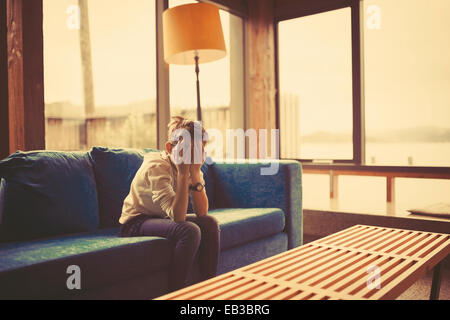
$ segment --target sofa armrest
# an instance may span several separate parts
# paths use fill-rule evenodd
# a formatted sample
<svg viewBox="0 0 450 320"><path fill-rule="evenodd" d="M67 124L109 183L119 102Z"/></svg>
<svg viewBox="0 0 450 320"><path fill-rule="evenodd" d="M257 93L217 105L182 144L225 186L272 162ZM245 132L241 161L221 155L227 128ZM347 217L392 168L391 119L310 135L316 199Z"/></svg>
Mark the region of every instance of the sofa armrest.
<svg viewBox="0 0 450 320"><path fill-rule="evenodd" d="M242 160L239 162L232 163L220 162L215 163L211 166L214 184L214 207L219 208L281 208L285 214L285 231L288 235L288 248L290 249L302 244L303 225L302 210L302 168L300 162L289 160L278 160L273 162L271 168L277 168L276 173L272 175L267 175L270 162L256 163Z"/></svg>

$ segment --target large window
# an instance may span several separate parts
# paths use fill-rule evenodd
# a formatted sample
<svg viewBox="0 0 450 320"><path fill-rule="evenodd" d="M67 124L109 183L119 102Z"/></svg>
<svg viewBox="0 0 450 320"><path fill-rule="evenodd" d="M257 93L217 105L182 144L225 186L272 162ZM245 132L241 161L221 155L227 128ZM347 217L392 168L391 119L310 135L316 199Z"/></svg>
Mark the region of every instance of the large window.
<svg viewBox="0 0 450 320"><path fill-rule="evenodd" d="M43 0L45 107L46 129L46 149L69 150L82 150L101 145L112 147L156 147L156 60L155 1L141 0L133 0L132 3L121 0L97 0L93 1L81 0Z"/></svg>
<svg viewBox="0 0 450 320"><path fill-rule="evenodd" d="M280 119L281 155L284 158L311 159L332 159L351 160L353 156L352 133L352 65L351 12L350 7L332 11L280 22L278 26L279 44L278 50L279 54Z"/></svg>
<svg viewBox="0 0 450 320"><path fill-rule="evenodd" d="M278 62L280 95L279 106L279 119L281 138L281 157L305 160L329 159L333 160L352 159L358 165L450 167L450 44L448 37L450 30L450 0L365 0L360 3L362 11L355 0L352 8L333 10L278 22ZM395 178L393 200L387 203L387 179L377 175L382 168L374 168L373 177L353 176L339 176L338 180L330 180L328 175L305 174L304 179L304 207L315 208L321 207L358 212L408 214L405 210L448 200L450 180ZM335 188L334 182L338 185L338 196L330 201L330 190ZM361 163L351 149L364 151ZM352 148L352 130L354 140L361 138L362 144ZM361 106L352 105L357 99L361 97ZM360 84L355 82L361 75Z"/></svg>
<svg viewBox="0 0 450 320"><path fill-rule="evenodd" d="M366 137L366 156L367 164L386 165L444 166L450 166L450 43L449 39L450 29L450 0L365 0L364 5L365 20L364 31Z"/></svg>
<svg viewBox="0 0 450 320"><path fill-rule="evenodd" d="M279 80L280 97L279 106L282 157L305 160L324 159L341 160L352 159L359 164L352 151L352 134L363 138L366 147L362 149L366 165L431 166L450 166L450 55L450 43L447 38L450 31L450 2L446 0L429 1L425 0L364 0L361 4L360 28L363 36L360 44L352 40L352 13L349 7L278 22ZM352 81L352 70L355 66L362 69L361 89L358 93L362 101L361 128L353 128L356 120L351 117L359 114L358 106L352 105L352 90L359 89ZM359 44L362 53L361 65L355 52ZM353 14L353 29L358 22Z"/></svg>

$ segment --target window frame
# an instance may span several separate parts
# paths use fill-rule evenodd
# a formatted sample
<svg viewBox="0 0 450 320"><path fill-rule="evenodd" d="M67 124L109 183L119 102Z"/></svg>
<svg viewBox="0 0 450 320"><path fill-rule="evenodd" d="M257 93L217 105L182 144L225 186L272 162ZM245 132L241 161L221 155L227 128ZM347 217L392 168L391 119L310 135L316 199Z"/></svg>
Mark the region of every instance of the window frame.
<svg viewBox="0 0 450 320"><path fill-rule="evenodd" d="M280 122L280 90L279 67L279 23L283 21L289 20L346 8L351 8L351 28L352 50L352 129L353 159L331 159L333 163L342 164L350 164L361 165L365 163L365 139L364 120L363 91L364 87L362 84L363 79L362 42L362 35L360 31L360 26L361 8L359 0L346 0L344 1L337 1L325 6L320 6L316 4L310 7L303 7L299 6L298 10L280 15L276 14L274 26L275 33L275 65L276 103L276 128L281 131ZM313 163L315 159L307 159L302 158L294 159L304 163ZM279 154L281 155L281 151L282 145L280 144Z"/></svg>

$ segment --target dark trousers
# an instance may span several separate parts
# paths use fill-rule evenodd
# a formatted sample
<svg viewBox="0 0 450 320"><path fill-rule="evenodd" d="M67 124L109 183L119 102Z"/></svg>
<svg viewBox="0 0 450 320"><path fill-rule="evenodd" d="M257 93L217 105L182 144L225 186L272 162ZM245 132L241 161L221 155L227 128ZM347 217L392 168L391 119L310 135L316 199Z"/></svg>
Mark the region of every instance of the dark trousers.
<svg viewBox="0 0 450 320"><path fill-rule="evenodd" d="M198 252L200 266L201 280L205 280L215 276L217 271L219 253L220 251L220 229L215 218L211 216L198 217L194 214L187 214L185 222L178 223L169 219L145 218L142 215L128 222L124 227L132 232L126 232L121 231L121 236L157 236L166 238L174 243L175 249L169 272L169 289L172 291L185 287L187 278L191 270L195 258ZM126 225L135 223L135 228L126 228Z"/></svg>

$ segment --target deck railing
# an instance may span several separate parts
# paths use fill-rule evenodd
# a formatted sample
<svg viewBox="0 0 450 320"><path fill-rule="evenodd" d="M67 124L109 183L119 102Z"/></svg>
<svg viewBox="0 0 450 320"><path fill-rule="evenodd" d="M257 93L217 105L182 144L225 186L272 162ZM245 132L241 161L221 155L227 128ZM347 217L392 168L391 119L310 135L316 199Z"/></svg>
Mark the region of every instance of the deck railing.
<svg viewBox="0 0 450 320"><path fill-rule="evenodd" d="M46 149L63 151L86 150L94 146L122 147L131 148L155 148L157 144L157 133L156 112L141 113L131 112L129 114L108 116L78 117L50 116L46 117ZM229 107L212 107L202 109L202 116L203 122L206 128L213 128L221 130L224 135L230 121L230 112ZM187 118L196 119L195 110L178 109L180 110L173 110L172 114L180 115Z"/></svg>
<svg viewBox="0 0 450 320"><path fill-rule="evenodd" d="M343 165L325 165L303 164L303 173L308 174L324 174L329 175L329 181L330 199L334 199L338 197L338 182L339 176L347 175L360 176L386 177L386 200L389 204L395 202L395 178L402 178L441 179L450 179L450 167L413 167L385 166L373 166Z"/></svg>

